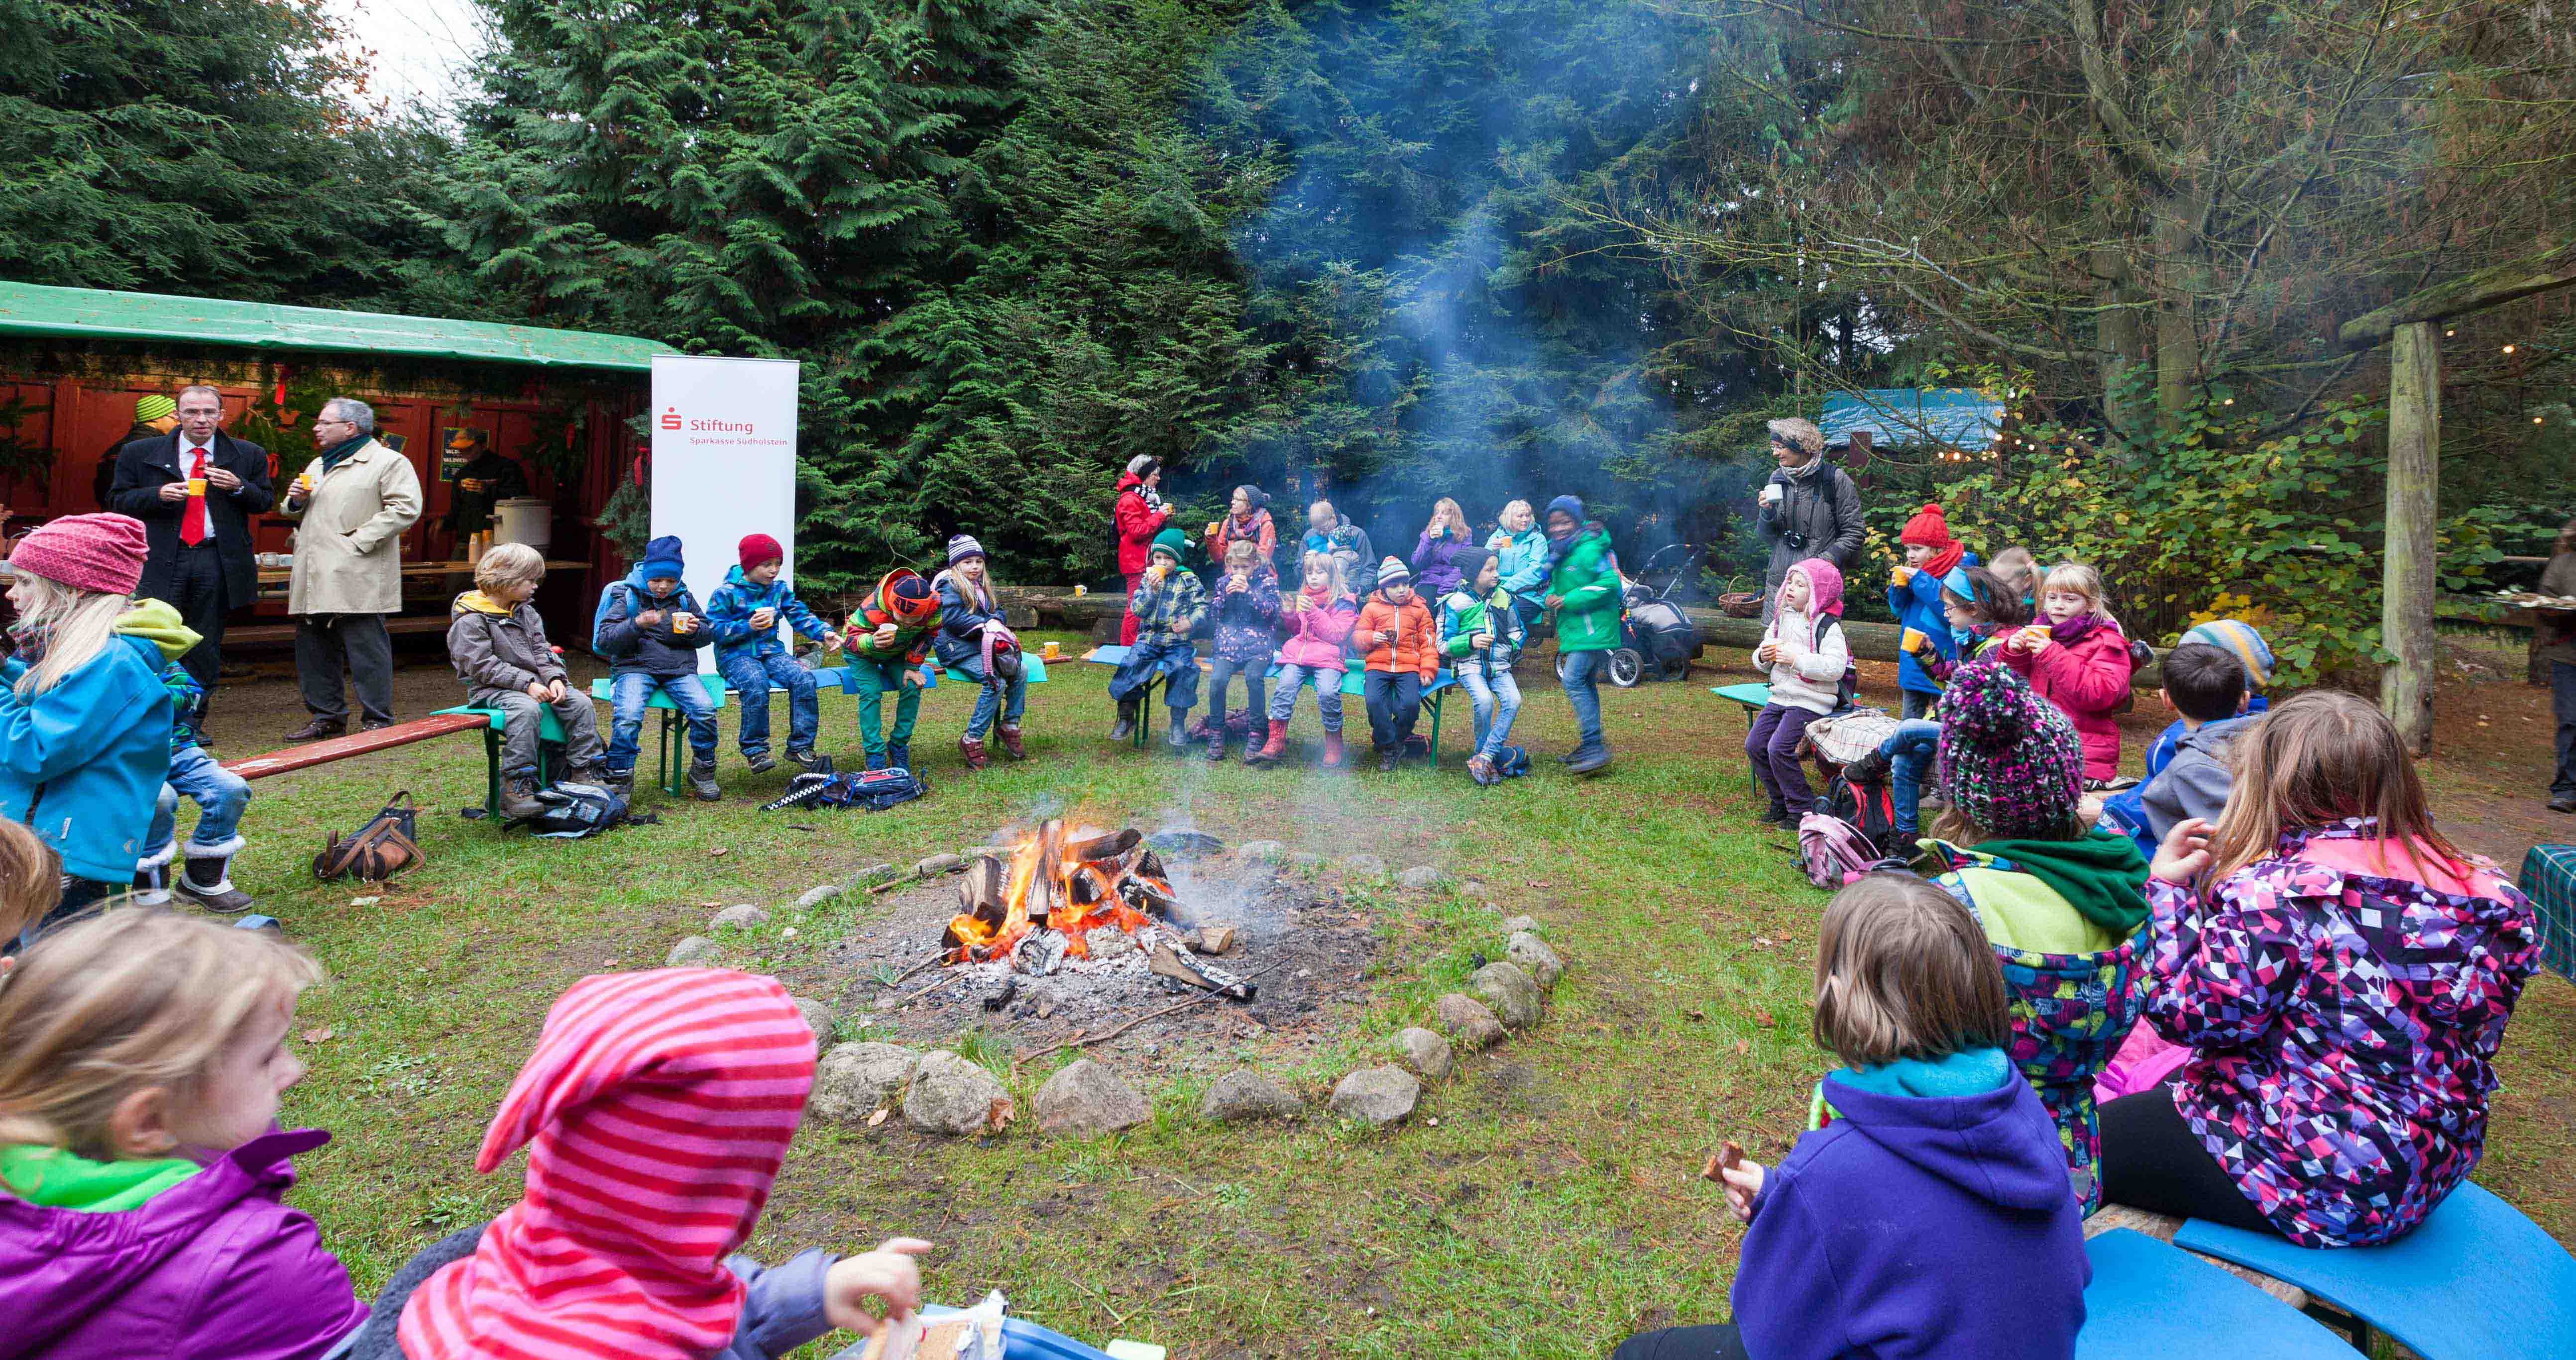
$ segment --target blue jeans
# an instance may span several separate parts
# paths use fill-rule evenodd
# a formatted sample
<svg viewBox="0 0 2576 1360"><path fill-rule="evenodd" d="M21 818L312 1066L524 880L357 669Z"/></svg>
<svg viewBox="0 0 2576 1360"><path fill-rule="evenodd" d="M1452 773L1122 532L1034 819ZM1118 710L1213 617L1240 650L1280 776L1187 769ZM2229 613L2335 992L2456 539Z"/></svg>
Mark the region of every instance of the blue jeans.
<svg viewBox="0 0 2576 1360"><path fill-rule="evenodd" d="M1580 736L1577 749L1587 751L1604 745L1597 676L1605 666L1609 651L1588 650L1561 654L1559 662L1560 679L1578 725Z"/></svg>
<svg viewBox="0 0 2576 1360"><path fill-rule="evenodd" d="M612 678L612 736L607 751L606 765L612 774L630 774L638 757L640 734L647 703L657 689L666 694L688 723L688 741L695 764L712 765L716 758L719 738L715 707L697 676L662 677L636 672L616 672Z"/></svg>
<svg viewBox="0 0 2576 1360"><path fill-rule="evenodd" d="M1265 684L1268 660L1236 661L1220 653L1213 660L1209 677L1208 720L1212 726L1222 726L1226 716L1230 683L1239 676L1246 689L1245 712L1257 720L1266 714Z"/></svg>
<svg viewBox="0 0 2576 1360"><path fill-rule="evenodd" d="M1185 638L1156 641L1139 640L1112 676L1108 689L1112 700L1123 700L1143 687L1151 676L1164 676L1166 707L1183 712L1197 706L1200 675L1193 643Z"/></svg>
<svg viewBox="0 0 2576 1360"><path fill-rule="evenodd" d="M968 739L981 739L992 726L998 713L1001 727L1015 729L1020 725L1026 702L1027 680L1025 672L1000 685L985 683L983 658L979 655L967 659L952 668L974 679L980 685L980 692L964 733Z"/></svg>
<svg viewBox="0 0 2576 1360"><path fill-rule="evenodd" d="M1937 693L1907 689L1901 691L1901 719L1914 720L1928 717L1938 697Z"/></svg>
<svg viewBox="0 0 2576 1360"><path fill-rule="evenodd" d="M1420 714L1423 680L1417 671L1390 672L1371 670L1364 674L1364 701L1370 722L1374 749L1381 753L1398 750L1413 733Z"/></svg>
<svg viewBox="0 0 2576 1360"><path fill-rule="evenodd" d="M229 854L239 850L238 826L252 794L247 780L226 770L201 747L191 746L174 754L145 842L143 862L165 862L176 838L176 808L182 795L198 803L202 813L190 839L190 851L207 856Z"/></svg>
<svg viewBox="0 0 2576 1360"><path fill-rule="evenodd" d="M1922 785L1936 754L1941 725L1929 719L1906 719L1881 745L1878 751L1890 761L1890 788L1895 828L1909 836L1920 831L1919 810Z"/></svg>
<svg viewBox="0 0 2576 1360"><path fill-rule="evenodd" d="M1522 701L1515 677L1506 669L1487 679L1480 666L1463 664L1454 672L1459 685L1470 697L1477 743L1475 753L1491 760L1505 745Z"/></svg>
<svg viewBox="0 0 2576 1360"><path fill-rule="evenodd" d="M747 757L766 754L769 747L771 710L770 690L773 683L788 690L790 724L789 751L811 752L818 737L819 707L815 675L783 651L763 657L746 647L718 660L720 675L740 695L740 748Z"/></svg>
<svg viewBox="0 0 2576 1360"><path fill-rule="evenodd" d="M1325 732L1336 734L1343 730L1343 680L1346 673L1341 666L1311 667L1283 662L1273 687L1268 716L1270 720L1284 723L1292 719L1295 699L1301 687L1310 684L1314 687L1319 715Z"/></svg>

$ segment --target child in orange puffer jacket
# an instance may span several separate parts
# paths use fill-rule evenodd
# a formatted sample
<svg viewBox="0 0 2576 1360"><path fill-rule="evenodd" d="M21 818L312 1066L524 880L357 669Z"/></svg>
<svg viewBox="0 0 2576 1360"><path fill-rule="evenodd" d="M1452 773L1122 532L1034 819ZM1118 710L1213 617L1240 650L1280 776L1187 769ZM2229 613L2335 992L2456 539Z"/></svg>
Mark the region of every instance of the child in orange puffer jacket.
<svg viewBox="0 0 2576 1360"><path fill-rule="evenodd" d="M1382 773L1394 771L1418 720L1423 689L1437 674L1438 653L1430 608L1412 589L1410 569L1392 555L1380 565L1377 587L1361 610L1351 636L1353 646L1365 656L1364 697Z"/></svg>

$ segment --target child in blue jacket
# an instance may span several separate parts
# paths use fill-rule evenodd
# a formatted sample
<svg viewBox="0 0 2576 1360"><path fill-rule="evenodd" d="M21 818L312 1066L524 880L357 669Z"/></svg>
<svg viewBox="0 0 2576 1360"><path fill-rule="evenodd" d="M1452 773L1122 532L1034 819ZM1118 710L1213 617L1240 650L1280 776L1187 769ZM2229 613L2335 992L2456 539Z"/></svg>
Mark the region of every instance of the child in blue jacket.
<svg viewBox="0 0 2576 1360"><path fill-rule="evenodd" d="M22 943L131 885L169 764L173 704L162 680L162 652L151 640L116 632L143 570L147 544L141 522L121 514L68 515L22 538L11 557L8 596L20 619L9 631L16 653L0 665L0 816L29 825L61 859L65 882L58 906L19 936Z"/></svg>
<svg viewBox="0 0 2576 1360"><path fill-rule="evenodd" d="M773 685L786 689L790 706L790 732L785 757L802 770L813 771L822 765L814 750L819 728L819 707L815 674L797 661L777 627L783 621L794 635L840 646L839 636L799 599L792 586L780 580L785 552L776 538L756 532L741 539L738 550L739 563L708 599L707 614L719 673L741 698L739 745L752 774L766 773L777 763L769 756L770 690Z"/></svg>
<svg viewBox="0 0 2576 1360"><path fill-rule="evenodd" d="M1808 1130L1776 1167L1764 1168L1730 1147L1713 1160L1732 1213L1747 1224L1731 1295L1733 1322L1650 1332L1622 1342L1613 1360L1812 1360L1900 1354L1925 1360L2063 1360L2074 1353L2089 1272L2075 1197L2050 1117L2005 1050L2012 1037L2003 977L1976 919L1943 891L1908 873L1876 873L1842 889L1820 921L1813 1037L1847 1064L1818 1083Z"/></svg>
<svg viewBox="0 0 2576 1360"><path fill-rule="evenodd" d="M193 905L223 914L247 911L256 901L231 883L228 864L246 844L237 830L252 794L247 780L223 767L201 746L198 731L206 692L179 660L200 641L200 635L185 626L177 609L165 602L146 598L118 621L117 632L153 641L166 663L161 677L173 703L169 769L159 796L135 881L135 902L158 906L174 891ZM186 867L173 876L168 867L182 848L177 838L177 807L182 796L197 802L201 814L185 848Z"/></svg>
<svg viewBox="0 0 2576 1360"><path fill-rule="evenodd" d="M698 677L696 650L713 641L703 608L685 586L682 542L676 535L653 538L628 576L605 587L594 617L593 649L611 661L612 733L606 756L607 784L622 797L630 797L645 707L656 690L666 694L685 719L692 760L688 773L690 795L704 801L719 801L722 793L714 778L719 737L715 706Z"/></svg>
<svg viewBox="0 0 2576 1360"><path fill-rule="evenodd" d="M1960 654L1944 609L1943 584L1957 568L1977 565L1979 560L1951 537L1941 505L1930 502L1908 521L1899 535L1906 562L1892 571L1887 596L1889 607L1903 629L1899 668L1903 719L1927 717L1942 687L1925 663L1932 661L1955 664Z"/></svg>

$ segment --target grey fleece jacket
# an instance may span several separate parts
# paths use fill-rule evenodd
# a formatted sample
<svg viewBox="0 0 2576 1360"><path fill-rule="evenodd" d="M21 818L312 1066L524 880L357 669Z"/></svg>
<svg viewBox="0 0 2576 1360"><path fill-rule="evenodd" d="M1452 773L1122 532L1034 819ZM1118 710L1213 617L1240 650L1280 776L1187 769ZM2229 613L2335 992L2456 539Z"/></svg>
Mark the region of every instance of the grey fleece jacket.
<svg viewBox="0 0 2576 1360"><path fill-rule="evenodd" d="M2194 816L2214 821L2223 809L2233 783L2228 762L2231 741L2258 718L2242 717L2208 723L2178 739L2175 755L2162 772L2142 790L2141 800L2154 840L2159 844L2176 823Z"/></svg>

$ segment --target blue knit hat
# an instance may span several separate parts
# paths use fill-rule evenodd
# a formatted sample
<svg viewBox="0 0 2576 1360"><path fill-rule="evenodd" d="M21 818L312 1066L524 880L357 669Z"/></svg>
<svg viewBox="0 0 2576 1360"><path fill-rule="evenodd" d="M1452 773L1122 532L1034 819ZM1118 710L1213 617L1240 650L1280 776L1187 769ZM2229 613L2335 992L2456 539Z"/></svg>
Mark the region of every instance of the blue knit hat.
<svg viewBox="0 0 2576 1360"><path fill-rule="evenodd" d="M638 563L638 570L644 579L667 577L678 579L684 577L683 542L678 536L666 535L654 538L648 543Z"/></svg>
<svg viewBox="0 0 2576 1360"><path fill-rule="evenodd" d="M1569 515L1579 528L1586 520L1584 503L1578 498L1571 495L1560 495L1549 502L1542 520L1561 511Z"/></svg>

